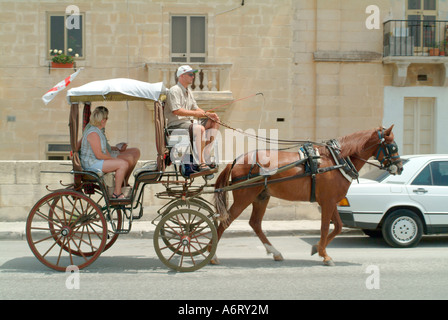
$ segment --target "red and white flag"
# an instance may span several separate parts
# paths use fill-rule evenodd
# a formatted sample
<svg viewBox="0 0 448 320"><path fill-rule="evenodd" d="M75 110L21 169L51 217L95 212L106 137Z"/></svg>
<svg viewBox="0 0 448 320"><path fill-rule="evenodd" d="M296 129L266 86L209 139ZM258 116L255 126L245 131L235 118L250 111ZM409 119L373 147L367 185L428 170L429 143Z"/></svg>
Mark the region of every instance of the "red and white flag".
<svg viewBox="0 0 448 320"><path fill-rule="evenodd" d="M43 102L44 102L46 106L58 93L64 89L70 84L83 68L80 68L80 69L66 78L62 81L57 84L44 95L42 97Z"/></svg>

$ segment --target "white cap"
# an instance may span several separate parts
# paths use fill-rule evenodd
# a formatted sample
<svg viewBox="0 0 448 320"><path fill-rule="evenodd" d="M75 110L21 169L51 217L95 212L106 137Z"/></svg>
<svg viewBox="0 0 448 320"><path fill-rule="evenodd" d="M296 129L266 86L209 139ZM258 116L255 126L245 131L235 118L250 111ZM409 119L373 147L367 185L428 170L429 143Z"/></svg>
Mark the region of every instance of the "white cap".
<svg viewBox="0 0 448 320"><path fill-rule="evenodd" d="M194 70L188 65L184 65L180 67L179 67L177 71L177 77L178 77L184 74L184 73L191 72L195 73L199 71L198 70Z"/></svg>

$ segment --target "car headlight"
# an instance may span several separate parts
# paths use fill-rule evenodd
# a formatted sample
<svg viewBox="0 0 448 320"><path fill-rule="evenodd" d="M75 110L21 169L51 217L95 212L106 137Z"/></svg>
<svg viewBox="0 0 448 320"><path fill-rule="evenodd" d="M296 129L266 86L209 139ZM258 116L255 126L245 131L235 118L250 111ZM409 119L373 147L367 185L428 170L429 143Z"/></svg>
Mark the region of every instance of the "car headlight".
<svg viewBox="0 0 448 320"><path fill-rule="evenodd" d="M345 196L338 204L338 206L345 207L349 207L350 205L350 204L347 198Z"/></svg>

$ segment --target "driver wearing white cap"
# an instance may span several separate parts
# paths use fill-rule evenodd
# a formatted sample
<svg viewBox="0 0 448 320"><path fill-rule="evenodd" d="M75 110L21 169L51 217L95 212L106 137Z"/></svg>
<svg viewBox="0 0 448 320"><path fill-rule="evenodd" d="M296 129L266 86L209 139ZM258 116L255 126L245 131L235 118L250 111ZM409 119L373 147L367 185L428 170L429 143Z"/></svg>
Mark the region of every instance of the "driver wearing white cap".
<svg viewBox="0 0 448 320"><path fill-rule="evenodd" d="M192 129L196 150L201 150L198 155L200 165L199 167L201 171L210 169L205 160L209 160L210 154L210 148L214 139L219 126L218 122L220 118L214 113L207 113L198 106L189 87L193 82L194 78L194 74L198 72L187 65L179 67L176 74L178 79L178 83L170 88L166 101L165 112L165 117L167 120L167 125L169 129L185 129L189 130L190 126L193 125ZM197 123L193 120L196 118L203 118Z"/></svg>

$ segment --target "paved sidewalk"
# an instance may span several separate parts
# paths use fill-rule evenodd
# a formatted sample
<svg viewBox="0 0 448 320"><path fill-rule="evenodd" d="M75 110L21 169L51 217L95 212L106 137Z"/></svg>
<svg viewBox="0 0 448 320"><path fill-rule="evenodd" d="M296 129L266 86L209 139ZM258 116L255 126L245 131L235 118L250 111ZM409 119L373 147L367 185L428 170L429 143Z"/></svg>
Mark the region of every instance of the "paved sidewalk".
<svg viewBox="0 0 448 320"><path fill-rule="evenodd" d="M311 235L320 235L320 220L288 220L286 221L263 221L263 230L267 236L288 236ZM0 222L0 240L25 240L26 236L25 232L26 222ZM137 221L139 220L133 222L130 234L120 235L120 237L141 238L152 238L156 226L149 221ZM231 237L254 236L255 235L247 220L235 220L225 232L223 237ZM363 232L355 229L343 228L343 233L345 234L350 233L361 234Z"/></svg>

